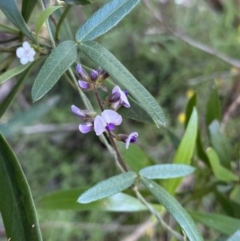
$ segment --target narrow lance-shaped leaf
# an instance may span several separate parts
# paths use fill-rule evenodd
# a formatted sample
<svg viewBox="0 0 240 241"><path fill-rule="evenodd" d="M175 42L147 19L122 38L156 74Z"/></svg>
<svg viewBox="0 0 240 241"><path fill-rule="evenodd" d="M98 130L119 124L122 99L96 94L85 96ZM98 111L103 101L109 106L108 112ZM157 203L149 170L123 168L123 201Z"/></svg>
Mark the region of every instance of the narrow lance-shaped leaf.
<svg viewBox="0 0 240 241"><path fill-rule="evenodd" d="M115 194L110 197L90 203L86 204L77 203L76 201L80 193L87 191L87 188L72 188L74 189L63 190L55 192L50 193L44 196L39 200L38 205L41 208L53 210L73 210L84 211L88 210L93 211L93 210L115 212L133 212L146 211L148 210L145 205L144 205L137 199L129 195L123 193L119 193Z"/></svg>
<svg viewBox="0 0 240 241"><path fill-rule="evenodd" d="M105 198L122 191L123 190L131 186L134 182L138 175L134 172L130 171L112 177L101 182L97 184L85 192L79 197L78 202L81 203L88 203Z"/></svg>
<svg viewBox="0 0 240 241"><path fill-rule="evenodd" d="M180 163L189 165L194 152L195 144L197 135L198 123L197 112L195 108L194 108L184 135L178 148L176 154L174 158L173 163L178 164ZM182 179L178 178L179 179L174 179L169 181L168 183L167 190L172 194L173 194L180 183Z"/></svg>
<svg viewBox="0 0 240 241"><path fill-rule="evenodd" d="M239 241L240 239L240 228L239 230L235 232L232 236L227 239L226 241Z"/></svg>
<svg viewBox="0 0 240 241"><path fill-rule="evenodd" d="M27 78L32 69L38 62L39 61L34 61L34 62L29 65L28 64L28 69L26 71L18 80L16 84L9 94L8 95L2 102L0 106L0 118L2 117L5 112L9 107L13 101L16 95L24 82Z"/></svg>
<svg viewBox="0 0 240 241"><path fill-rule="evenodd" d="M186 211L175 198L171 196L168 192L156 183L154 181L146 179L142 177L141 176L141 180L146 188L153 194L160 203L161 204L167 209L179 224L189 239L191 241L203 241L203 239L196 226L189 214Z"/></svg>
<svg viewBox="0 0 240 241"><path fill-rule="evenodd" d="M53 12L62 7L63 6L54 6L50 7L46 9L42 12L41 13L38 17L35 24L35 30L37 42L38 44L38 36L42 26L47 19Z"/></svg>
<svg viewBox="0 0 240 241"><path fill-rule="evenodd" d="M190 174L194 172L195 168L188 165L180 164L161 164L157 165L149 166L140 170L139 174L144 177L150 179L167 179L171 178L182 177Z"/></svg>
<svg viewBox="0 0 240 241"><path fill-rule="evenodd" d="M2 216L8 240L42 241L42 239L38 221L35 208L31 194L30 189L24 174L20 165L16 157L8 144L0 133L0 191L0 209Z"/></svg>
<svg viewBox="0 0 240 241"><path fill-rule="evenodd" d="M240 225L240 220L236 218L229 217L229 216L211 213L203 213L192 211L188 211L190 215L191 215L193 219L209 227L219 231L220 232L227 235L231 235L239 229Z"/></svg>
<svg viewBox="0 0 240 241"><path fill-rule="evenodd" d="M132 75L111 53L98 43L92 41L88 41L80 44L80 49L86 53L94 62L101 66L104 70L108 72L117 84L118 83L126 89L152 118L158 127L161 124L165 124L165 117L162 110L154 98Z"/></svg>
<svg viewBox="0 0 240 241"><path fill-rule="evenodd" d="M126 16L137 4L140 0L112 0L97 11L93 16L89 18L85 24L77 31L76 36L76 40L79 42L91 40L93 40L98 37L105 33L111 29L118 24L118 22Z"/></svg>
<svg viewBox="0 0 240 241"><path fill-rule="evenodd" d="M219 180L228 182L231 181L237 181L238 179L239 178L230 171L222 166L221 165L217 155L213 148L208 148L207 151L207 155L209 159L210 163L211 166L214 174L216 178L220 179Z"/></svg>
<svg viewBox="0 0 240 241"><path fill-rule="evenodd" d="M9 20L24 34L30 39L34 42L35 42L35 40L31 34L19 10L15 1L16 0L6 0L8 1L1 0L0 3L0 8Z"/></svg>
<svg viewBox="0 0 240 241"><path fill-rule="evenodd" d="M211 144L216 152L222 165L227 168L229 169L231 168L230 161L230 153L228 143L226 137L221 131L220 125L218 121L216 120L214 120L209 126L209 132Z"/></svg>
<svg viewBox="0 0 240 241"><path fill-rule="evenodd" d="M26 22L28 22L29 19L32 13L34 8L36 5L38 1L39 0L22 0L22 15Z"/></svg>
<svg viewBox="0 0 240 241"><path fill-rule="evenodd" d="M92 1L88 0L63 0L64 2L70 5L85 5L93 3Z"/></svg>
<svg viewBox="0 0 240 241"><path fill-rule="evenodd" d="M71 41L65 41L58 45L52 52L45 62L40 71L34 83L32 90L32 95L33 101L36 101L43 97L54 85L60 78L65 71L73 64L77 57L77 47L75 42Z"/></svg>
<svg viewBox="0 0 240 241"><path fill-rule="evenodd" d="M0 84L2 84L6 81L15 76L21 73L27 69L31 64L30 63L25 65L20 65L14 68L7 71L1 75L0 76Z"/></svg>

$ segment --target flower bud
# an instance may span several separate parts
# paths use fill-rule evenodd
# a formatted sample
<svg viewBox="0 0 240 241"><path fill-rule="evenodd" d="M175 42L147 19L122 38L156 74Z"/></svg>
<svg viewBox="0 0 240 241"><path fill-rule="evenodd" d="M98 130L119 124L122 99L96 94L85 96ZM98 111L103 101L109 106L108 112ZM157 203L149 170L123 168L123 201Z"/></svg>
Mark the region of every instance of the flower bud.
<svg viewBox="0 0 240 241"><path fill-rule="evenodd" d="M92 69L90 76L90 77L92 81L96 81L98 78L99 74L97 70Z"/></svg>
<svg viewBox="0 0 240 241"><path fill-rule="evenodd" d="M73 106L72 104L71 109L73 113L74 114L79 117L83 119L85 119L89 120L94 118L97 114L96 112L89 110L82 110L77 107L74 104Z"/></svg>
<svg viewBox="0 0 240 241"><path fill-rule="evenodd" d="M104 70L100 67L99 66L97 70L99 74L99 80L102 81L109 77L109 74Z"/></svg>
<svg viewBox="0 0 240 241"><path fill-rule="evenodd" d="M91 87L90 83L87 82L82 80L80 80L78 81L79 87L83 90L89 90Z"/></svg>
<svg viewBox="0 0 240 241"><path fill-rule="evenodd" d="M82 79L87 81L88 79L89 81L89 75L88 74L79 63L78 65L77 63L76 70L78 74Z"/></svg>

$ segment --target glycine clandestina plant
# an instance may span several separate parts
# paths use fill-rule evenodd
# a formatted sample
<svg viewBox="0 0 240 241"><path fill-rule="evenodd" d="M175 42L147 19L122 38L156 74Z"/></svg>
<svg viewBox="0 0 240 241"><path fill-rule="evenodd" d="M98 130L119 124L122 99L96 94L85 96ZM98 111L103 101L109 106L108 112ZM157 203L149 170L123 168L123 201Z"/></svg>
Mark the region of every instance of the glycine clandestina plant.
<svg viewBox="0 0 240 241"><path fill-rule="evenodd" d="M115 26L138 4L140 0L113 0L106 4L88 19L76 32L75 39L62 40L60 30L70 8L70 4L86 4L91 2L86 0L72 1L65 0L64 11L59 11L59 6L54 6L47 8L44 1L40 1L43 9L37 19L34 31L30 31L27 23L32 11L38 1L23 1L21 14L14 0L5 1L1 0L0 7L7 19L15 25L16 29L5 26L4 31L13 35L17 43L4 50L11 53L11 57L17 56L22 64L2 75L0 83L4 82L12 76L23 73L16 88L15 92L10 95L11 100L7 100L0 109L2 114L8 109L20 87L31 71L40 61L44 61L34 82L32 89L32 98L34 102L39 100L55 85L62 75L74 84L85 106L84 110L72 105L72 112L83 120L79 127L80 132L84 134L92 130L96 133L114 156L116 162L122 173L100 182L80 195L78 202L84 204L110 197L115 194L121 195L121 191L131 187L137 198L145 205L141 209L148 209L166 229L180 240L185 239L182 235L174 230L163 221L162 216L145 198L138 189L140 181L172 215L179 224L188 238L193 241L203 240L191 218L182 206L164 189L151 179L167 179L185 176L193 172L194 168L178 163L174 164L149 166L138 171L130 170L121 155L115 141L121 141L126 143L126 148L132 143L137 141L138 133L134 132L127 134L114 134L113 130L122 123L122 117L117 111L123 108L132 109L129 115L136 120L153 124L158 128L165 123L164 115L160 107L154 98L110 52L94 40L107 32ZM20 165L6 141L1 136L0 185L1 189L0 208L8 239L12 241L17 240L42 240L33 202L25 177ZM81 65L77 63L76 70L79 78L78 82L72 68L78 61L79 51L84 53L100 67L89 74ZM47 18L57 9L61 15L56 27L54 37ZM83 91L93 91L97 99L101 112L95 111ZM99 90L108 91L105 85L106 79L114 84L112 90L104 100L99 95ZM195 109L188 124L191 134L196 132L197 115ZM40 29L45 21L49 38L40 35ZM171 191L175 191L180 179L172 184ZM26 198L18 199L19 195Z"/></svg>

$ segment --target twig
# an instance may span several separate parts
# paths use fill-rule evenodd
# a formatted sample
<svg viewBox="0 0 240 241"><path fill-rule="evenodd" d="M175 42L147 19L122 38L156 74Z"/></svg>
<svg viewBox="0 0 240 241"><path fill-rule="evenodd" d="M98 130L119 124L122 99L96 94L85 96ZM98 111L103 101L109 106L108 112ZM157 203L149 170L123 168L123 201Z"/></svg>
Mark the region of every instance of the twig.
<svg viewBox="0 0 240 241"><path fill-rule="evenodd" d="M150 229L154 228L157 224L158 222L156 220L152 221L150 217L149 219L144 222L137 227L134 232L127 236L123 239L120 241L135 241L140 240L138 239L147 233L145 232L149 229Z"/></svg>
<svg viewBox="0 0 240 241"><path fill-rule="evenodd" d="M192 46L203 51L212 55L226 62L235 67L240 68L240 60L232 58L225 54L218 51L211 47L207 45L197 41L191 38L182 32L175 30L167 25L162 16L161 13L156 11L154 7L150 4L149 0L143 0L143 1L146 6L151 12L156 19L162 24L164 24L164 27L172 34L191 46Z"/></svg>
<svg viewBox="0 0 240 241"><path fill-rule="evenodd" d="M240 94L235 101L230 105L225 114L222 121L221 126L221 130L224 132L226 125L229 120L231 116L235 111L238 105L240 105Z"/></svg>

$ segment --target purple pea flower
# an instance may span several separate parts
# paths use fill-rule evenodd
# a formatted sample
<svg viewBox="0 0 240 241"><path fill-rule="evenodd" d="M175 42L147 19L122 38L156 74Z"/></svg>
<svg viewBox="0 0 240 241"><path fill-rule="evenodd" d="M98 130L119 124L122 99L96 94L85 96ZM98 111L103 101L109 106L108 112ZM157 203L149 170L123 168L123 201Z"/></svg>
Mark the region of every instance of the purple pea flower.
<svg viewBox="0 0 240 241"><path fill-rule="evenodd" d="M76 71L80 77L84 80L89 80L89 75L88 74L83 68L80 64L77 64L76 69Z"/></svg>
<svg viewBox="0 0 240 241"><path fill-rule="evenodd" d="M130 143L134 143L136 142L138 137L138 133L137 132L133 132L128 135L124 134L119 134L117 139L126 143L126 149L128 149Z"/></svg>
<svg viewBox="0 0 240 241"><path fill-rule="evenodd" d="M84 134L85 134L91 131L92 129L93 131L93 120L91 121L89 121L84 124L80 124L79 127L80 132Z"/></svg>
<svg viewBox="0 0 240 241"><path fill-rule="evenodd" d="M120 115L116 112L112 110L105 110L100 114L102 115L97 115L94 120L94 129L96 133L97 136L101 135L104 131L110 131L114 130L115 126L119 125L122 123L122 119L121 115Z"/></svg>
<svg viewBox="0 0 240 241"><path fill-rule="evenodd" d="M92 69L90 76L90 77L92 81L96 81L98 78L99 74L97 70Z"/></svg>
<svg viewBox="0 0 240 241"><path fill-rule="evenodd" d="M74 105L72 105L71 108L72 112L77 116L81 118L86 120L90 119L94 119L95 115L96 117L96 112L89 110L82 110L77 107Z"/></svg>
<svg viewBox="0 0 240 241"><path fill-rule="evenodd" d="M124 107L129 108L130 106L130 104L127 98L127 96L128 94L121 90L119 86L115 86L112 91L112 95L109 96L109 99L112 104L111 103L111 108L115 110L116 110L123 105Z"/></svg>

